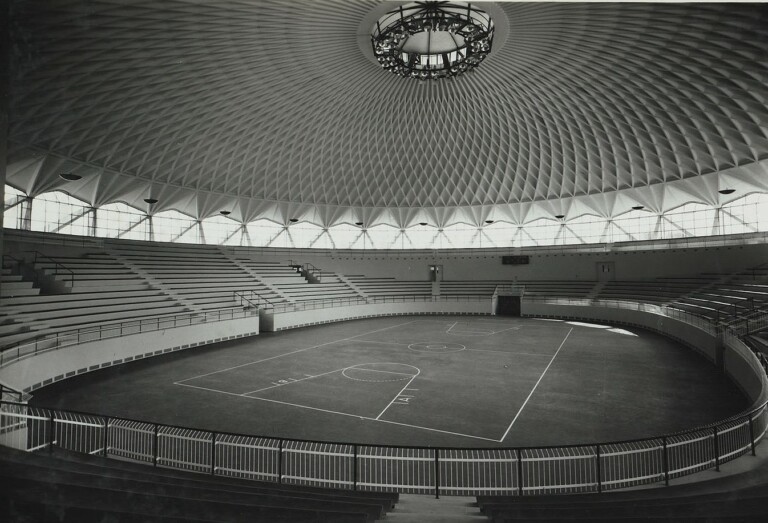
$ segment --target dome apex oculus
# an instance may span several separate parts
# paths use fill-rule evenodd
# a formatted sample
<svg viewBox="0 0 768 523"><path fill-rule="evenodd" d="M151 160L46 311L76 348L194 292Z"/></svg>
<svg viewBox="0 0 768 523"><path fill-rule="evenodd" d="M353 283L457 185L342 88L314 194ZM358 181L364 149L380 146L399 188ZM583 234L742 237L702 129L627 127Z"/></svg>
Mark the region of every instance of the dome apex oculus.
<svg viewBox="0 0 768 523"><path fill-rule="evenodd" d="M490 54L494 32L494 22L488 14L470 3L441 1L425 1L401 5L378 19L372 31L371 40L374 56L384 69L403 77L424 80L454 77L476 68Z"/></svg>

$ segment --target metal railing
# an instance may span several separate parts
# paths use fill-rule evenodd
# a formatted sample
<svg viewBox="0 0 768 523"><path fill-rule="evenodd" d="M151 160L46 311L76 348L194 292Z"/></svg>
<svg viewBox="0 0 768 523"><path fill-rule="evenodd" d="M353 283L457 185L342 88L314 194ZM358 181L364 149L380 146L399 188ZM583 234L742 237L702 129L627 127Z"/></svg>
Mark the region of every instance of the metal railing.
<svg viewBox="0 0 768 523"><path fill-rule="evenodd" d="M524 296L525 290L525 285L519 284L503 284L496 286L493 293L493 297L501 295L520 296Z"/></svg>
<svg viewBox="0 0 768 523"><path fill-rule="evenodd" d="M129 335L187 326L196 324L231 320L249 317L251 313L239 307L231 307L202 312L195 312L151 317L112 323L107 323L95 326L69 330L38 336L0 349L0 367L46 352L78 344Z"/></svg>
<svg viewBox="0 0 768 523"><path fill-rule="evenodd" d="M0 405L0 444L27 451L60 448L75 452L136 461L152 465L213 475L289 484L364 491L393 491L402 493L464 495L525 495L598 492L654 483L668 483L672 479L714 468L745 454L754 454L768 427L768 410L765 402L745 413L715 424L677 433L642 439L563 446L498 448L463 448L374 445L358 443L309 441L210 431L75 411L60 410L2 401Z"/></svg>
<svg viewBox="0 0 768 523"><path fill-rule="evenodd" d="M233 301L238 302L241 307L249 307L257 309L273 309L274 305L271 301L262 296L254 290L245 290L241 291L233 291Z"/></svg>
<svg viewBox="0 0 768 523"><path fill-rule="evenodd" d="M25 251L34 254L33 265L35 272L39 257L54 264L52 276L56 277L61 273L67 275L68 273L71 286L74 286L75 279L75 275L74 271L47 255L35 250ZM42 272L46 272L44 268Z"/></svg>
<svg viewBox="0 0 768 523"><path fill-rule="evenodd" d="M526 295L523 299L523 303L540 303L558 305L564 305L598 307L642 311L678 320L699 328L712 335L717 335L719 329L704 316L663 305L658 305L626 300L612 300L568 297L562 298Z"/></svg>
<svg viewBox="0 0 768 523"><path fill-rule="evenodd" d="M319 268L308 262L304 263L296 263L293 259L287 260L289 266L297 271L303 275L310 276L316 279L318 283L322 281L322 269Z"/></svg>
<svg viewBox="0 0 768 523"><path fill-rule="evenodd" d="M442 296L422 295L385 295L364 297L356 296L306 300L294 302L283 302L274 304L274 313L281 313L329 308L346 306L389 303L415 303L452 302L477 302L490 300L490 295L446 295Z"/></svg>

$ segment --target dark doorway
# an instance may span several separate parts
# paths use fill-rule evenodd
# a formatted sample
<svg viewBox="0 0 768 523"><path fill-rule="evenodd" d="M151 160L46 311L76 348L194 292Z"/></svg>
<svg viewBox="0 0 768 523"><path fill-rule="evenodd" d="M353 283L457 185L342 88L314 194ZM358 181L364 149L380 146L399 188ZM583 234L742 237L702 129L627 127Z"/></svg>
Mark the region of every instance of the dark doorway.
<svg viewBox="0 0 768 523"><path fill-rule="evenodd" d="M505 296L499 295L498 299L496 315L521 317L521 296Z"/></svg>

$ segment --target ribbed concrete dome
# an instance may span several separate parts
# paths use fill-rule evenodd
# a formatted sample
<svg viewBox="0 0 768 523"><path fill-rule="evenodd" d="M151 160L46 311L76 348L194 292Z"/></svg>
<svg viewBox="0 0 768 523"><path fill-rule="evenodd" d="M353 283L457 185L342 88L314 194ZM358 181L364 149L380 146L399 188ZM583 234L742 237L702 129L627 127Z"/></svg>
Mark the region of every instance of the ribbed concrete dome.
<svg viewBox="0 0 768 523"><path fill-rule="evenodd" d="M590 205L634 189L634 199L651 198L655 185L702 178L704 185L679 185L706 202L719 182L705 175L726 173L761 190L768 154L768 10L761 4L667 4L498 3L486 9L505 33L478 71L455 79L426 82L401 78L383 71L364 53L366 19L398 3L350 0L201 2L184 0L121 3L101 0L52 4L45 0L12 1L11 151L10 183L34 195L65 183L57 176L63 169L85 175L81 182L67 184L66 190L97 205L119 200L135 204L151 193L160 199L157 209L174 208L202 217L232 207L236 219L303 213L326 225L364 215L395 223L405 209L447 209L438 222L477 220L501 207L510 215L527 202L558 206L573 197L589 196Z"/></svg>

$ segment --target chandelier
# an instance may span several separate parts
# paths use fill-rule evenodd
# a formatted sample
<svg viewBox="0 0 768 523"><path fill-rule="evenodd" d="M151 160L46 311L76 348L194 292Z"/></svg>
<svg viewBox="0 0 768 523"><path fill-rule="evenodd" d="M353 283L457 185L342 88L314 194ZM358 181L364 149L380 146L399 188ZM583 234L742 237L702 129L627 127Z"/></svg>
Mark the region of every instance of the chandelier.
<svg viewBox="0 0 768 523"><path fill-rule="evenodd" d="M387 13L379 19L373 29L371 40L375 57L383 68L403 77L425 80L457 76L478 66L488 55L492 46L494 27L493 21L487 13L468 3L444 1L425 1L405 4Z"/></svg>

